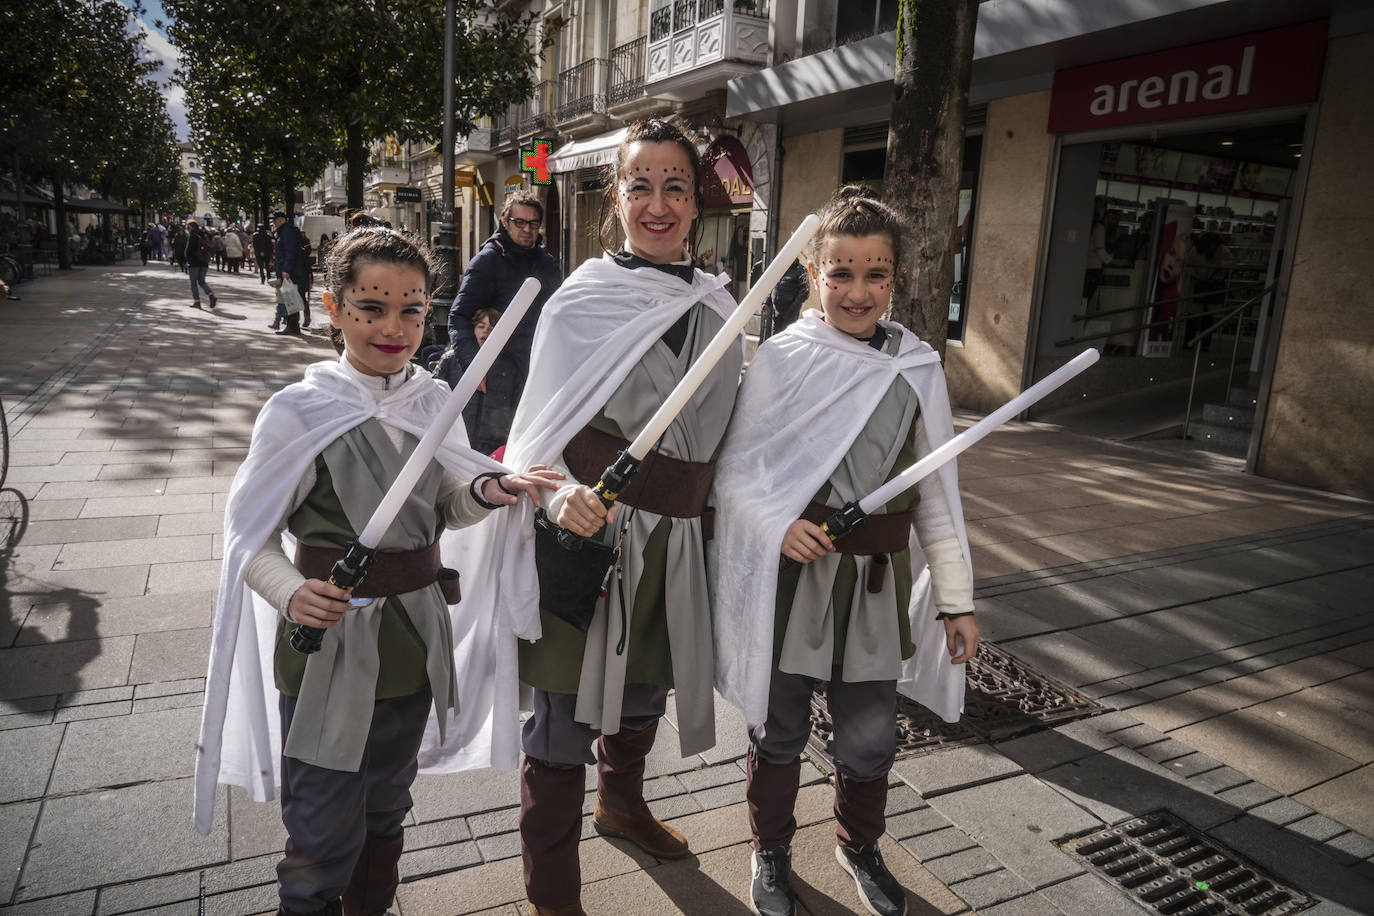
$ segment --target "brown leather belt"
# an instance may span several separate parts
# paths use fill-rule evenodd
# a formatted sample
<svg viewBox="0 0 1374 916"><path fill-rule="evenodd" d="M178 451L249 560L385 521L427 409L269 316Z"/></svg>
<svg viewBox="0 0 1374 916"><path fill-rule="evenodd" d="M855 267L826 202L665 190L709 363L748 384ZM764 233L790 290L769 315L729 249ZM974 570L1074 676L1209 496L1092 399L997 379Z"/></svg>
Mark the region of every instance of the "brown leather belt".
<svg viewBox="0 0 1374 916"><path fill-rule="evenodd" d="M678 518L701 518L704 538L708 540L712 537L714 510L705 505L713 477L715 462L693 462L675 458L656 452L650 452L627 488L618 496L618 501L656 514ZM594 487L603 472L630 443L624 439L586 425L576 434L563 451L564 461L578 481Z"/></svg>
<svg viewBox="0 0 1374 916"><path fill-rule="evenodd" d="M439 544L437 540L426 547L411 551L378 551L365 576L352 593L357 598L387 597L417 591L438 581L447 604L457 604L460 599L458 571L444 568L441 563ZM342 549L314 547L297 542L295 566L304 576L327 581L334 565L345 553Z"/></svg>
<svg viewBox="0 0 1374 916"><path fill-rule="evenodd" d="M856 555L873 555L894 553L908 549L911 528L914 518L914 509L899 513L870 515L860 524L834 543L840 553ZM815 524L819 525L836 512L836 508L812 501L803 512L802 518Z"/></svg>

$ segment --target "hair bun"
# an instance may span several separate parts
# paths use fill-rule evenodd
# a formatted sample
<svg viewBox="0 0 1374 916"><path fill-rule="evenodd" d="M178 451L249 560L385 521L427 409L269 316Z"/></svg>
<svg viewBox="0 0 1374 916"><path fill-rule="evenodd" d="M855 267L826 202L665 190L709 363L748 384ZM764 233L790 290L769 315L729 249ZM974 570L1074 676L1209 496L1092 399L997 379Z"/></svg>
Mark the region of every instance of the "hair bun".
<svg viewBox="0 0 1374 916"><path fill-rule="evenodd" d="M856 202L862 200L874 201L876 202L881 200L880 196L871 188L865 185L851 184L840 188L836 193L835 200L845 202Z"/></svg>

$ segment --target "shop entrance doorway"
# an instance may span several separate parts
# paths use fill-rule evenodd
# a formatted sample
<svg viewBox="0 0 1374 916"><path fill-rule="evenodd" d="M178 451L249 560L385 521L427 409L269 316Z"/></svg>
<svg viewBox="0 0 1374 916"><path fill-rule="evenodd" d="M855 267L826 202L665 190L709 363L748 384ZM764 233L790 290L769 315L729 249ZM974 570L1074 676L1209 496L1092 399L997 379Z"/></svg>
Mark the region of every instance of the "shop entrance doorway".
<svg viewBox="0 0 1374 916"><path fill-rule="evenodd" d="M1183 424L1190 386L1203 388L1194 406L1200 411L1209 397L1225 399L1232 388L1246 389L1259 378L1302 151L1305 119L1298 116L1274 122L1167 135L1157 128L1149 135L1084 143L1066 143L1062 148L1035 355L1035 378L1040 378L1087 346L1099 347L1106 358L1089 391L1076 391L1075 400L1110 404L1123 430L1162 435ZM1063 396L1040 407L1042 415L1068 405ZM1245 436L1231 436L1233 450L1243 454ZM1123 420L1121 398L1132 400Z"/></svg>

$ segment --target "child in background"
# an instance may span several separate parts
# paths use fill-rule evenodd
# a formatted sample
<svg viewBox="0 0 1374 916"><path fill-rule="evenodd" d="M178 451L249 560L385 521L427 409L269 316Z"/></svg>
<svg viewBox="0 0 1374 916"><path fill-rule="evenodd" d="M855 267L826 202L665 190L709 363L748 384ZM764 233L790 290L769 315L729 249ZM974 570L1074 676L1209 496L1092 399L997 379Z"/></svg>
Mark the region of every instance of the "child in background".
<svg viewBox="0 0 1374 916"><path fill-rule="evenodd" d="M717 689L743 710L750 730L746 792L754 850L751 905L762 916L794 914L790 855L801 754L810 733L810 699L817 685L825 684L834 732L831 747L835 767L836 859L853 880L867 912L887 916L906 913L906 893L889 871L877 846L884 833L888 776L894 757L898 690L954 722L962 708L963 664L976 650L980 633L973 619L972 574L953 462L886 504L834 544L819 525L840 507L863 497L953 436L950 407L938 354L908 330L881 317L888 309L901 246L901 220L865 188L847 186L823 211L807 266L822 305L761 345L746 375L719 459L711 502L716 508L716 539L709 544ZM775 575L780 554L790 561Z"/></svg>
<svg viewBox="0 0 1374 916"><path fill-rule="evenodd" d="M305 378L272 396L258 416L247 458L235 478L225 510L225 548L197 767L196 828L209 833L218 782L242 785L259 801L270 799L279 785L287 851L277 868L281 914L383 913L392 901L418 759L428 722L445 754L465 751L444 735L477 735L491 710L477 701L488 673L475 663L457 664L451 604L457 604L457 575L442 566L436 530L473 525L495 510L554 487L561 475L539 468L517 475L465 446L461 430L452 429L381 540L375 561L352 595L327 581L334 563L363 527L448 397L447 389L409 361L421 342L435 272L429 253L397 232L369 227L346 235L333 252L324 304L344 343L341 357L309 366ZM463 607L470 658L484 659L490 649L470 634L485 632L483 606ZM302 655L289 642L297 624L326 630L320 652ZM282 549L283 530L294 540L294 561Z"/></svg>

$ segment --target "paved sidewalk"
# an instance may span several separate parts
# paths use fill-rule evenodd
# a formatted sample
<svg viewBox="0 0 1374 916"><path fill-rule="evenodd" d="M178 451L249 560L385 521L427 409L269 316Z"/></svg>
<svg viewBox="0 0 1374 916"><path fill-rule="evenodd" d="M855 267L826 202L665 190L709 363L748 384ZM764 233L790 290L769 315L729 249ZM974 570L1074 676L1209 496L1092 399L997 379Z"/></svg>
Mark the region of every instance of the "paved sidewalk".
<svg viewBox="0 0 1374 916"><path fill-rule="evenodd" d="M1374 913L1374 504L1215 469L1208 461L1144 451L1022 423L996 433L960 459L961 481L975 562L979 616L989 641L1102 705L1102 713L996 744L968 745L899 760L893 773L885 856L911 892L911 914L1139 914L1142 904L1092 874L1054 842L1165 808L1318 901L1310 913ZM189 310L185 277L162 264L66 272L19 287L23 302L0 303L0 390L13 438L9 485L24 497L29 515L21 543L0 561L0 914L254 914L275 909L274 865L284 838L276 809L226 790L209 838L190 829L191 776L219 557L223 498L263 399L332 350L318 330L297 341L270 334L271 293L253 277L210 274L221 304L214 314ZM583 829L584 903L592 914L745 914L749 866L741 761L746 744L739 716L718 702L720 743L708 753L682 760L669 727L651 755L646 790L656 810L689 835L696 857L663 864ZM491 771L419 778L396 909L406 916L515 912L521 889L515 775ZM834 824L822 758L806 764L794 861L803 914L862 913L833 856Z"/></svg>

